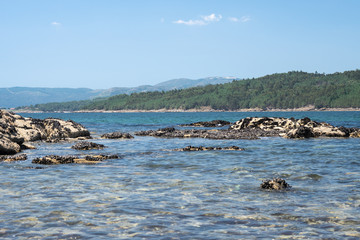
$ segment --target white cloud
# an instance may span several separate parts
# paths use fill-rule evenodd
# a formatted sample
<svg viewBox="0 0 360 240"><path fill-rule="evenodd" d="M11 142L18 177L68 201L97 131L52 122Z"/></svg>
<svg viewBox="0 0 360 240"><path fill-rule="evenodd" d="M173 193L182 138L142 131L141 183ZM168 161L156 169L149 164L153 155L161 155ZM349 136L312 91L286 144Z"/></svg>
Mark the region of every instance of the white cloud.
<svg viewBox="0 0 360 240"><path fill-rule="evenodd" d="M60 23L55 21L51 23L53 26L60 26L62 24Z"/></svg>
<svg viewBox="0 0 360 240"><path fill-rule="evenodd" d="M201 26L209 24L211 22L217 22L221 20L222 18L221 14L217 15L213 13L207 16L201 16L201 19L192 20L192 19L186 21L181 19L173 22L173 23L178 24L182 24L191 26L198 25L196 26Z"/></svg>
<svg viewBox="0 0 360 240"><path fill-rule="evenodd" d="M244 16L239 20L242 22L247 22L251 20L252 19L248 16Z"/></svg>
<svg viewBox="0 0 360 240"><path fill-rule="evenodd" d="M228 20L232 22L237 22L240 20L238 18L234 17L229 17Z"/></svg>
<svg viewBox="0 0 360 240"><path fill-rule="evenodd" d="M202 16L202 19L206 22L211 22L216 21L216 22L221 20L222 18L223 17L219 14L220 15L217 15L213 13L214 14L211 14L207 16Z"/></svg>

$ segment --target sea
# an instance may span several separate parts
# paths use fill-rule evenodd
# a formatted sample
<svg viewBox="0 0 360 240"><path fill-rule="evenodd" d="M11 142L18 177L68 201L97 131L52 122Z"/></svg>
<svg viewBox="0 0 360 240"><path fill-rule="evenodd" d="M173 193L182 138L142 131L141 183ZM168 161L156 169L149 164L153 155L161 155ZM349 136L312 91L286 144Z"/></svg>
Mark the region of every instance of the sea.
<svg viewBox="0 0 360 240"><path fill-rule="evenodd" d="M71 148L77 141L55 143L35 142L36 150L24 150L29 160L13 162L0 162L0 239L360 239L360 138L333 138L287 139L279 137L267 137L254 140L217 140L194 138L163 138L136 136L133 140L100 139L101 134L117 131L132 133L136 131L156 129L167 127L183 128L181 124L219 119L234 122L246 117L255 116L309 118L316 121L324 121L336 126L360 127L360 112L179 112L167 113L23 113L19 115L41 119L52 117L79 122L91 132L93 142L103 144L107 147L101 150L79 151ZM59 155L118 154L121 158L106 160L94 165L81 164L47 165L32 164L32 159L52 154ZM293 187L287 191L273 191L260 189L261 182L275 177L283 178ZM240 146L245 151L215 151L179 152L172 149L187 147L188 145L213 147Z"/></svg>

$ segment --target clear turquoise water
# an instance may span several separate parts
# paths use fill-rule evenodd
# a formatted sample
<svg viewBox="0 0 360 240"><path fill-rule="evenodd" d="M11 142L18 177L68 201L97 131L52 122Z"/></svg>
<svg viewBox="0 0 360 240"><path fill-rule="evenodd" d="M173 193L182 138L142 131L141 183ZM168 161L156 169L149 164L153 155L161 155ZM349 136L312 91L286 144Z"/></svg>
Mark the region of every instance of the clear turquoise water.
<svg viewBox="0 0 360 240"><path fill-rule="evenodd" d="M318 121L326 121L338 126L360 127L360 112L293 112L271 113L222 113L77 113L21 114L37 118L55 117L77 121L89 129L94 137L93 141L108 146L103 150L93 150L89 153L108 153L121 155L122 159L108 160L96 165L66 165L46 166L42 169L29 169L40 166L30 163L33 158L50 154L87 154L69 148L75 143L62 143L56 144L36 143L38 150L26 150L29 160L11 163L0 163L0 239L205 239L360 239L360 139L318 139L294 140L279 138L264 138L257 140L162 139L149 137L136 137L131 140L116 140L98 139L100 134L115 131L133 132L193 122L220 119L234 122L246 116L279 116L301 118L306 116ZM187 145L220 146L238 145L247 151L175 152L169 150ZM262 191L259 187L262 180L275 177L285 178L293 187L291 191L283 192Z"/></svg>

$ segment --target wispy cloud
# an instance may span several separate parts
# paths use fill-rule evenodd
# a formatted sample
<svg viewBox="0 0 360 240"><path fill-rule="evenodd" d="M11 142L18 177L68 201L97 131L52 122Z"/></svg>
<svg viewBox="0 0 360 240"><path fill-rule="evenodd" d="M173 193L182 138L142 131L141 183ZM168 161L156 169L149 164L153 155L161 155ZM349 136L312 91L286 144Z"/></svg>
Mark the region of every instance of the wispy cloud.
<svg viewBox="0 0 360 240"><path fill-rule="evenodd" d="M250 16L244 16L240 18L240 19L236 17L229 17L228 20L232 22L240 22L244 23L249 21L251 20Z"/></svg>
<svg viewBox="0 0 360 240"><path fill-rule="evenodd" d="M217 22L221 20L222 19L222 15L219 14L217 15L213 13L214 14L212 14L205 16L201 16L201 19L191 20L193 19L187 20L180 20L182 19L173 22L173 23L178 24L182 24L191 26L198 25L196 26L201 26L206 25L212 22Z"/></svg>
<svg viewBox="0 0 360 240"><path fill-rule="evenodd" d="M234 17L229 17L228 20L232 22L237 22L240 20L238 18Z"/></svg>
<svg viewBox="0 0 360 240"><path fill-rule="evenodd" d="M247 22L251 20L252 19L248 16L245 16L241 17L240 21L243 22Z"/></svg>
<svg viewBox="0 0 360 240"><path fill-rule="evenodd" d="M56 26L60 26L62 24L60 23L55 21L51 23L51 25Z"/></svg>

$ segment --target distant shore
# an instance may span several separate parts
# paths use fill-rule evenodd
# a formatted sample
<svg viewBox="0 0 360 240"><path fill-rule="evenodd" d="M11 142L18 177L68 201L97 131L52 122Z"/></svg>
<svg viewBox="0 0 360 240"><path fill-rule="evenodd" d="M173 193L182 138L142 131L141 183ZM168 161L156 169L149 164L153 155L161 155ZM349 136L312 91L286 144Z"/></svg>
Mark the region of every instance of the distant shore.
<svg viewBox="0 0 360 240"><path fill-rule="evenodd" d="M316 108L312 106L307 106L307 107L287 109L279 109L275 108L270 109L252 108L245 109L229 110L216 110L211 108L205 107L197 109L168 109L146 110L90 110L68 111L54 111L61 113L130 113L153 112L208 112L295 112L318 111L339 111L337 112L346 111L360 111L360 108ZM18 113L43 113L43 111L36 111L23 109L21 110L9 110Z"/></svg>

